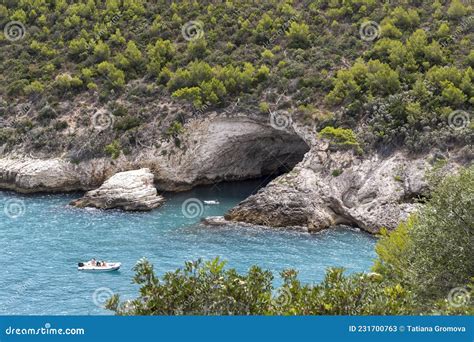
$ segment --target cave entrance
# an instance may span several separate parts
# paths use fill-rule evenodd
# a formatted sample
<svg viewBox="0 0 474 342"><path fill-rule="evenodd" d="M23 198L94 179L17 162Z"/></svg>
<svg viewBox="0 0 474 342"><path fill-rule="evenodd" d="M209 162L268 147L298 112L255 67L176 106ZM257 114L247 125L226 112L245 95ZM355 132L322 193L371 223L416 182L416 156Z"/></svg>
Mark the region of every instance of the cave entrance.
<svg viewBox="0 0 474 342"><path fill-rule="evenodd" d="M199 185L217 184L228 181L238 181L261 178L268 178L264 185L270 180L282 174L289 172L301 161L310 148L306 142L297 134L289 130L279 130L274 128L266 122L260 122L249 118L237 117L235 118L217 118L208 122L198 123L192 129L188 128L190 133L183 141L183 148L182 153L171 156L159 157L159 171L155 180L158 189L162 191L185 191Z"/></svg>
<svg viewBox="0 0 474 342"><path fill-rule="evenodd" d="M307 143L295 133L291 133L274 129L270 127L269 128L254 135L247 134L235 136L222 146L223 155L218 160L225 161L226 165L222 165L222 177L221 181L230 181L261 178L263 187L273 179L283 174L290 172L299 162L303 160L304 156L310 149ZM213 167L219 167L217 162Z"/></svg>

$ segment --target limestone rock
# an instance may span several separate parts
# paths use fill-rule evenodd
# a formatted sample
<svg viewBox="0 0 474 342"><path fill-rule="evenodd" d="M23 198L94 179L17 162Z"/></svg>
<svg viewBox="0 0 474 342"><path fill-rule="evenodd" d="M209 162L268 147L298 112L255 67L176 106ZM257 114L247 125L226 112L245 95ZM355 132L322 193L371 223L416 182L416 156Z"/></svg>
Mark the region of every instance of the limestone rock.
<svg viewBox="0 0 474 342"><path fill-rule="evenodd" d="M61 192L82 189L81 180L73 164L60 159L50 159L44 160L25 157L23 158L8 158L0 159L0 188L12 190L23 193L46 192Z"/></svg>
<svg viewBox="0 0 474 342"><path fill-rule="evenodd" d="M316 231L340 224L355 226L372 233L378 233L382 227L393 229L412 212L421 207L416 198L425 195L428 189L426 174L432 168L431 161L433 156L429 154L422 157L412 158L402 151L398 151L386 157L375 153L369 155L359 156L350 151L330 151L324 141L317 141L302 161L290 172L275 179L257 193L243 201L229 211L224 218L230 220L277 227L285 227L289 225L305 227L311 231ZM454 170L460 165L448 160L445 169Z"/></svg>
<svg viewBox="0 0 474 342"><path fill-rule="evenodd" d="M71 205L78 207L94 207L104 209L121 208L119 209L134 211L148 211L158 207L164 203L164 198L157 195L157 191L154 185L154 175L146 168L137 170L122 172L116 174L110 178L98 189L87 192L82 198L72 201Z"/></svg>
<svg viewBox="0 0 474 342"><path fill-rule="evenodd" d="M180 136L180 147L167 138L155 142L160 146L141 147L126 156L122 155L114 161L110 157L86 159L74 164L65 159L39 159L21 156L28 153L12 153L8 156L0 154L0 189L9 189L21 192L53 192L97 189L106 179L119 172L143 168L149 168L153 174L157 188L164 191L186 191L197 185L226 181L256 178L273 173L287 172L295 166L309 149L304 140L292 131L279 130L272 127L268 121L243 117L215 117L203 118L186 123L184 131Z"/></svg>

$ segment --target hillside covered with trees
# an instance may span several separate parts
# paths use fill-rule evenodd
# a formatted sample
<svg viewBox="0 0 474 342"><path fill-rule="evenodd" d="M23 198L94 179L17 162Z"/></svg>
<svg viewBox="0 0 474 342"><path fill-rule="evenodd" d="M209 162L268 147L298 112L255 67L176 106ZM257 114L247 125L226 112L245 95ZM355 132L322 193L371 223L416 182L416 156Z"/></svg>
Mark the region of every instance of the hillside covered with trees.
<svg viewBox="0 0 474 342"><path fill-rule="evenodd" d="M470 111L474 103L473 5L462 0L425 2L421 1L329 0L305 1L199 1L93 0L76 2L64 0L6 0L0 6L0 22L4 30L0 33L1 59L0 145L6 144L7 151L23 146L52 153L69 149L81 129L90 130L92 114L82 107L83 103L106 107L114 117L113 129L90 156L113 155L135 148L137 133L151 117L164 114L143 109L143 103L170 101L181 109L160 128L164 134L179 136L182 124L191 117L202 116L212 110L222 111L238 103L238 111L268 116L269 111L284 110L295 119L321 130L329 126L335 136L342 134L339 129L350 129L363 149L401 147L417 152L433 147L445 149L467 144L473 137Z"/></svg>

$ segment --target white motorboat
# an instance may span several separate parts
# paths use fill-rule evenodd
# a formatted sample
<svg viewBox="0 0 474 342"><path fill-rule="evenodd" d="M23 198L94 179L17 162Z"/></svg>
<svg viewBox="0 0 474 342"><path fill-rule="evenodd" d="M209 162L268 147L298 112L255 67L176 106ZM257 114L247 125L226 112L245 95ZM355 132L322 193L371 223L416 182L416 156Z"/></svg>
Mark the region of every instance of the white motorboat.
<svg viewBox="0 0 474 342"><path fill-rule="evenodd" d="M121 263L117 262L113 263L107 262L95 262L88 261L90 262L79 262L78 265L78 269L79 271L100 272L106 272L119 270L121 266Z"/></svg>
<svg viewBox="0 0 474 342"><path fill-rule="evenodd" d="M204 202L203 200L204 204L209 205L216 205L220 204L219 201L215 200L204 200Z"/></svg>

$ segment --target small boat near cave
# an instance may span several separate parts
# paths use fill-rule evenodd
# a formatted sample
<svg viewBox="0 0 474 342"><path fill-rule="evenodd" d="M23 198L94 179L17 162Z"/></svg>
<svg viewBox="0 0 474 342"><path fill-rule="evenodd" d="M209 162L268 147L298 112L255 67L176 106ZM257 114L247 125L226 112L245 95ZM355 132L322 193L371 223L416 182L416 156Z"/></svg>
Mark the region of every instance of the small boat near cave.
<svg viewBox="0 0 474 342"><path fill-rule="evenodd" d="M79 262L78 265L78 271L99 272L106 272L119 270L121 266L121 262L110 262L100 261L90 260L92 261L84 262Z"/></svg>

